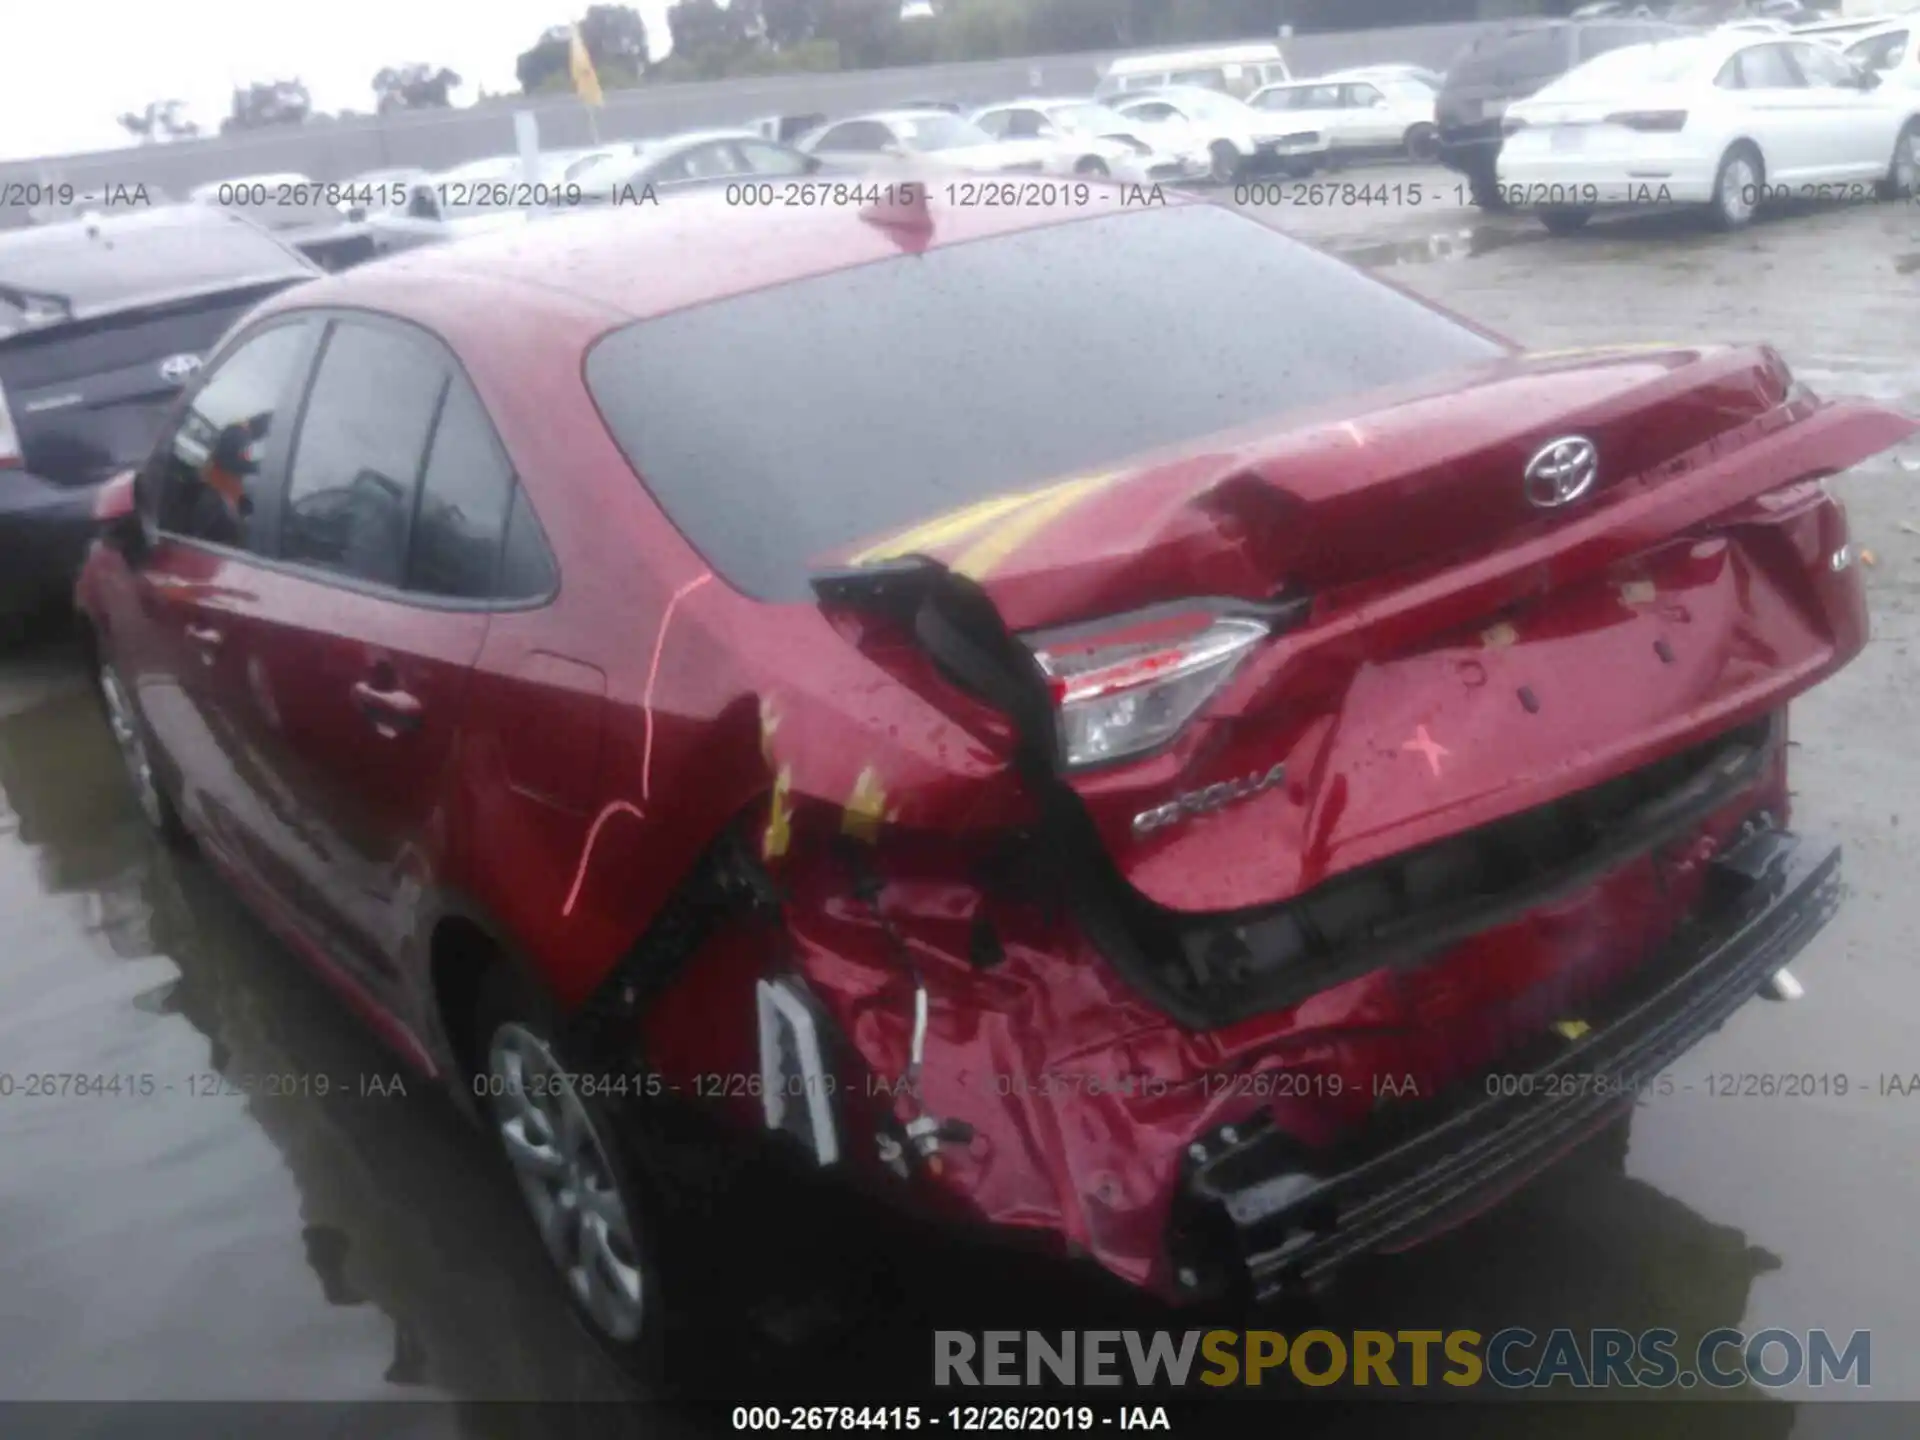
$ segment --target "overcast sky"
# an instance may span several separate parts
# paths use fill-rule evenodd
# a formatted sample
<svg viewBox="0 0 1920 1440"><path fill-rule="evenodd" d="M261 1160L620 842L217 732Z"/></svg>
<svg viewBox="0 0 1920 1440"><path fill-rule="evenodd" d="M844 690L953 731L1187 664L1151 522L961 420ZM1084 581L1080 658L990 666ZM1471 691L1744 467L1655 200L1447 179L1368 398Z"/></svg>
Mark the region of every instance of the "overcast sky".
<svg viewBox="0 0 1920 1440"><path fill-rule="evenodd" d="M372 110L371 76L386 65L418 61L451 67L467 82L455 99L469 101L480 84L493 91L516 88L514 61L548 26L578 18L588 0L322 0L316 4L275 4L265 0L172 0L139 6L123 0L5 0L0 35L9 62L0 89L0 160L104 149L130 142L114 117L158 99L180 98L205 132L216 131L235 85L264 80L303 80L318 110ZM630 0L643 16L656 57L667 50L666 0Z"/></svg>

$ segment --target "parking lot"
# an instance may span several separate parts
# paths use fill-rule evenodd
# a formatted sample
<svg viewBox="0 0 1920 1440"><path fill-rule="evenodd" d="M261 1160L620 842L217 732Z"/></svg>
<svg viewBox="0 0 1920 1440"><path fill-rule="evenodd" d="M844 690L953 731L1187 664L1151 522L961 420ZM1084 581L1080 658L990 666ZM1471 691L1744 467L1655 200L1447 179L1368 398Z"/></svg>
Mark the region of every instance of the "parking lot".
<svg viewBox="0 0 1920 1440"><path fill-rule="evenodd" d="M160 1094L0 1099L0 1395L22 1399L594 1399L629 1393L569 1318L507 1184L446 1103L415 1082L365 1084L400 1069L200 863L162 852L146 835L72 646L55 634L0 659L0 1047L10 1071L159 1075ZM1796 825L1844 839L1850 902L1797 969L1808 993L1795 1005L1753 1004L1682 1063L1674 1093L1641 1103L1624 1167L1585 1153L1448 1238L1360 1271L1332 1301L1332 1328L1670 1327L1691 1338L1717 1326L1872 1330L1875 1398L1920 1400L1920 1309L1904 1258L1920 1164L1920 1045L1914 1041L1917 817L1902 811L1920 788L1914 739L1920 694L1920 446L1910 446L1843 479L1874 614L1874 639L1861 659L1794 709ZM1688 216L1636 215L1556 239L1522 216L1486 217L1460 203L1451 176L1435 168L1372 167L1244 200L1271 221L1540 350L1639 341L1769 340L1814 390L1920 408L1920 207L1886 203L1781 213L1735 235L1712 234ZM1012 1283L1082 1304L1072 1283L1002 1264L874 1299L867 1321L830 1351L856 1396L881 1364L924 1365L889 1348L967 1302L990 1309ZM1755 1403L1742 1434L1850 1434L1804 1392L1733 1392ZM1596 1418L1579 1433L1687 1433L1696 1427L1669 1412ZM1745 1092L1745 1076L1830 1076L1810 1098ZM329 1077L328 1093L245 1094L247 1077ZM777 1295L770 1326L802 1323L810 1280ZM691 1433L697 1423L668 1407L648 1412L649 1434ZM453 1414L445 1423L486 1434L484 1420Z"/></svg>

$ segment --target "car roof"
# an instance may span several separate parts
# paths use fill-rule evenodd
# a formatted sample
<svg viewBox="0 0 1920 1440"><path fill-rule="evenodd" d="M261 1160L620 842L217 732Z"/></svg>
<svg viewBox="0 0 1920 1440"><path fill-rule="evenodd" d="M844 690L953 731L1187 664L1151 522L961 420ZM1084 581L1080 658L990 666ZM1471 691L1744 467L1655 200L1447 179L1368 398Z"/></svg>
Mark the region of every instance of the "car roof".
<svg viewBox="0 0 1920 1440"><path fill-rule="evenodd" d="M905 120L920 120L938 118L952 119L963 118L951 111L929 107L903 107L887 110L871 111L856 115L843 117L822 127L824 129L850 122L863 121L873 121L889 124Z"/></svg>
<svg viewBox="0 0 1920 1440"><path fill-rule="evenodd" d="M29 228L0 232L0 283L68 297L76 318L107 313L187 295L279 279L306 278L320 272L310 261L244 216L227 209L189 202L60 220Z"/></svg>
<svg viewBox="0 0 1920 1440"><path fill-rule="evenodd" d="M970 113L977 114L995 110L1015 108L1054 108L1070 106L1097 106L1104 109L1112 108L1108 100L1084 95L1023 97L992 102L980 106Z"/></svg>
<svg viewBox="0 0 1920 1440"><path fill-rule="evenodd" d="M1209 87L1183 84L1169 84L1126 94L1109 102L1115 107L1158 98L1172 102L1198 100L1239 102L1236 97Z"/></svg>
<svg viewBox="0 0 1920 1440"><path fill-rule="evenodd" d="M668 207L631 212L589 209L440 246L422 247L326 277L273 304L280 306L362 306L386 311L437 330L461 347L496 348L502 333L554 332L569 325L581 343L612 327L922 249L919 237L867 220L848 205L769 210L728 204L721 193L688 195ZM996 207L944 204L937 185L922 185L934 223L923 248L933 248L1119 212L1119 206L1073 204L1069 195L1050 205ZM1161 209L1207 202L1170 194Z"/></svg>

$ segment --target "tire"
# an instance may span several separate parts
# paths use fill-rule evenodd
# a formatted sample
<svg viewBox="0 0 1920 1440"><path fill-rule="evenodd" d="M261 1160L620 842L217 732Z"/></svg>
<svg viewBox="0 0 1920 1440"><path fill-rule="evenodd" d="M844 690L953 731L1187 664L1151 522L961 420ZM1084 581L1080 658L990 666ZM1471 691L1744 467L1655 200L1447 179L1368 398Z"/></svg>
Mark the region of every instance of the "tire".
<svg viewBox="0 0 1920 1440"><path fill-rule="evenodd" d="M113 665L103 657L97 662L95 675L96 689L142 816L159 839L170 848L185 849L191 844L190 837L171 797L167 794L154 761L150 732L131 694Z"/></svg>
<svg viewBox="0 0 1920 1440"><path fill-rule="evenodd" d="M1477 170L1468 173L1470 197L1475 206L1489 213L1507 213L1511 208L1501 194L1495 173L1489 170Z"/></svg>
<svg viewBox="0 0 1920 1440"><path fill-rule="evenodd" d="M1421 162L1430 162L1438 157L1438 132L1434 125L1420 121L1409 128L1403 137L1402 148L1408 159Z"/></svg>
<svg viewBox="0 0 1920 1440"><path fill-rule="evenodd" d="M1105 178L1110 174L1109 168L1104 160L1096 156L1086 156L1079 160L1075 167L1075 173L1079 175L1098 178Z"/></svg>
<svg viewBox="0 0 1920 1440"><path fill-rule="evenodd" d="M1713 197L1708 203L1709 220L1714 228L1726 232L1742 229L1752 222L1765 175L1764 162L1758 150L1749 142L1741 141L1730 147L1721 160L1715 177Z"/></svg>
<svg viewBox="0 0 1920 1440"><path fill-rule="evenodd" d="M1228 184L1237 179L1243 167L1243 160L1238 150L1229 141L1221 140L1213 143L1209 148L1211 166L1209 178L1218 184Z"/></svg>
<svg viewBox="0 0 1920 1440"><path fill-rule="evenodd" d="M597 1342L632 1372L657 1382L666 1376L667 1341L674 1324L662 1263L660 1190L644 1167L626 1123L625 1102L561 1082L573 1074L551 1006L534 997L505 963L494 966L483 984L475 1029L475 1081L482 1117L521 1195L528 1219L576 1316Z"/></svg>
<svg viewBox="0 0 1920 1440"><path fill-rule="evenodd" d="M1880 198L1888 200L1906 199L1920 193L1920 119L1908 120L1897 138L1886 176L1877 186Z"/></svg>
<svg viewBox="0 0 1920 1440"><path fill-rule="evenodd" d="M1577 207L1555 207L1542 210L1539 217L1546 230L1551 234L1558 236L1570 235L1584 228L1595 213L1590 209Z"/></svg>

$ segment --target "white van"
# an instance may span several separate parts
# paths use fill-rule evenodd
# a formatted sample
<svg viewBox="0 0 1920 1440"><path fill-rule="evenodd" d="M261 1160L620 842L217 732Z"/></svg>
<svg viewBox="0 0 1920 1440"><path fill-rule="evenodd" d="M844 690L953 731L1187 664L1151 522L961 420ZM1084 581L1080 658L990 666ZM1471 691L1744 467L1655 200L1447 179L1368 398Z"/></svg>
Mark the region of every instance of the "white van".
<svg viewBox="0 0 1920 1440"><path fill-rule="evenodd" d="M1291 73L1277 44L1247 44L1122 57L1110 63L1096 89L1096 98L1107 99L1128 92L1156 89L1169 85L1194 85L1221 91L1243 99L1261 86L1291 79Z"/></svg>

